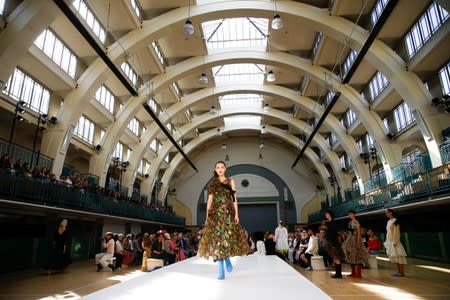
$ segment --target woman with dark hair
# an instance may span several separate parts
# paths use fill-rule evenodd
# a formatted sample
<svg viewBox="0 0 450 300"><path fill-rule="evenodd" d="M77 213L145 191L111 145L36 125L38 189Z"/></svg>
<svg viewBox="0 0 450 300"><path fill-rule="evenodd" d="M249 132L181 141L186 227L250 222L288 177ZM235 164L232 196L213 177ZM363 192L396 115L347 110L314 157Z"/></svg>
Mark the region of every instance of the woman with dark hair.
<svg viewBox="0 0 450 300"><path fill-rule="evenodd" d="M244 231L239 224L239 220L237 200L235 194L235 181L226 177L226 165L222 160L215 164L214 176L210 181L208 185L208 197L206 215L206 224L204 229L202 238L199 244L198 256L207 258L211 256L218 263L219 271L218 279L222 280L225 278L224 269L224 263L225 261L227 271L231 272L233 268L230 259L231 256L248 255L249 248Z"/></svg>
<svg viewBox="0 0 450 300"><path fill-rule="evenodd" d="M345 254L347 263L351 264L351 269L352 271L349 277L357 278L361 278L361 274L362 266L368 258L368 253L365 247L361 238L361 228L359 223L356 219L356 213L353 209L348 212L348 216L350 220L348 224L348 229L350 232L342 246Z"/></svg>
<svg viewBox="0 0 450 300"><path fill-rule="evenodd" d="M332 211L329 210L325 212L326 221L325 225L327 229L326 237L327 241L327 250L328 255L332 258L335 266L335 274L330 277L337 279L338 278L342 278L342 268L341 261L345 257L338 239L338 233L336 223L334 219L334 215Z"/></svg>
<svg viewBox="0 0 450 300"><path fill-rule="evenodd" d="M386 253L390 261L397 264L397 272L392 274L392 276L397 277L404 277L404 265L407 264L406 258L407 254L404 248L401 243L400 238L400 225L392 209L387 209L385 212L386 217L389 219L387 223L386 230L387 231L386 238L384 245L386 249Z"/></svg>

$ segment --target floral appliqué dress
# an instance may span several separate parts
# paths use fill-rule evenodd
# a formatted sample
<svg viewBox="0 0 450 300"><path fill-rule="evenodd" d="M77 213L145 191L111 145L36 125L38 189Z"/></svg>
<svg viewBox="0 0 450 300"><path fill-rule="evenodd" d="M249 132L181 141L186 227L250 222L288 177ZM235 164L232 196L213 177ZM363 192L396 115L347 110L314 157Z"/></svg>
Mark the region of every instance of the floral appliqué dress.
<svg viewBox="0 0 450 300"><path fill-rule="evenodd" d="M234 193L230 185L230 179L226 179L223 183L217 178L213 178L208 185L208 195L213 195L213 200L208 216L207 223L203 231L203 235L199 245L198 256L207 258L212 257L214 261L234 256L248 255L249 247L245 233L241 226L234 221L235 215L234 203L235 199Z"/></svg>

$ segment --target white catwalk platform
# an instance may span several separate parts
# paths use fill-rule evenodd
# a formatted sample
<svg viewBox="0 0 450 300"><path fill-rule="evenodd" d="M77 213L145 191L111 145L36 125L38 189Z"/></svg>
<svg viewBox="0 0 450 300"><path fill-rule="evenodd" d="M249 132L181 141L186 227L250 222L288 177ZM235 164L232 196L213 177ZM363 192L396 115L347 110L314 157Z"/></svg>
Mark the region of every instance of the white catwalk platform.
<svg viewBox="0 0 450 300"><path fill-rule="evenodd" d="M168 299L207 300L232 299L236 300L247 299L269 300L294 299L332 299L289 265L276 256L248 256L246 257L236 257L232 258L234 269L232 273L226 273L226 280L217 280L217 265L211 261L195 257L163 268L149 273L144 273L140 276L88 295L82 298L92 300L119 299Z"/></svg>

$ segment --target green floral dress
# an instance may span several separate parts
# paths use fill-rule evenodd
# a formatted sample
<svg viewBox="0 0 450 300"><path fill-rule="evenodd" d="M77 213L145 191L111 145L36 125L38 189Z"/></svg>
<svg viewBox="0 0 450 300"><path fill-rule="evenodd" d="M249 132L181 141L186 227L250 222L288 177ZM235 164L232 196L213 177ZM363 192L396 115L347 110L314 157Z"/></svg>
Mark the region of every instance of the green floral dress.
<svg viewBox="0 0 450 300"><path fill-rule="evenodd" d="M234 222L235 214L234 204L235 199L234 195L235 191L233 191L230 185L230 181L228 178L223 184L218 178L213 178L208 185L208 195L213 195L213 200L208 216L207 223L203 231L203 235L199 245L198 256L207 258L212 257L215 261L219 259L225 259L232 256L236 256L247 255L249 251L249 247L245 233L241 226Z"/></svg>

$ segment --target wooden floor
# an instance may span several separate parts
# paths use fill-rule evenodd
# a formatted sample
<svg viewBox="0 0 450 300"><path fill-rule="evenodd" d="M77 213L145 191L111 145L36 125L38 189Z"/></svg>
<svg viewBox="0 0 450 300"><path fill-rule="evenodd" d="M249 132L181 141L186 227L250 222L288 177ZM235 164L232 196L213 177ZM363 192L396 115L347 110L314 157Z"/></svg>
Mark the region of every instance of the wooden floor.
<svg viewBox="0 0 450 300"><path fill-rule="evenodd" d="M304 271L301 267L294 266L297 270L334 299L450 299L450 266L446 265L410 259L406 271L406 278L395 278L391 276L394 266L380 258L378 270L363 270L363 279L344 279L336 280L329 278L331 271ZM73 263L64 273L48 276L45 272L38 270L32 270L10 274L0 275L0 299L76 299L99 290L143 275L138 268L124 268L118 271L97 273L93 261ZM344 272L349 271L348 266L344 266Z"/></svg>

